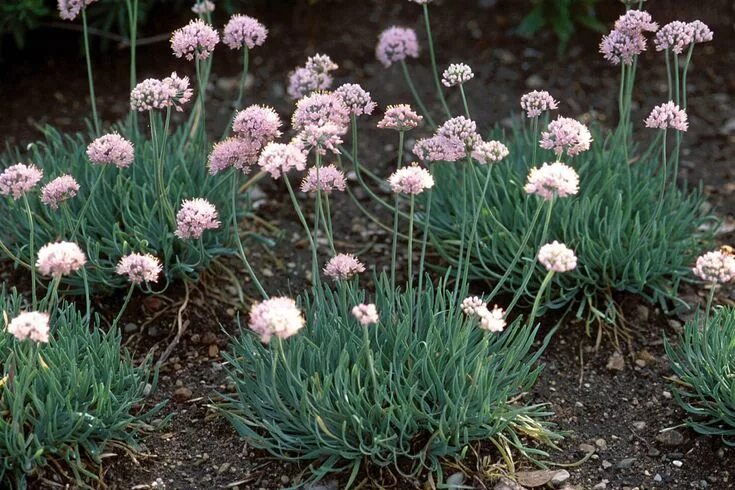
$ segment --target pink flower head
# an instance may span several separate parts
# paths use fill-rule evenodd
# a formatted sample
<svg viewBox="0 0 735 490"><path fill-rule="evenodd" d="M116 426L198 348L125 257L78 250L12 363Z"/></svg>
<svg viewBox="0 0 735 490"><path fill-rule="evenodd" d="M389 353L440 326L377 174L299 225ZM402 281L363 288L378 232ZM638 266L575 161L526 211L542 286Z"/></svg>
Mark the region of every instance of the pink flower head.
<svg viewBox="0 0 735 490"><path fill-rule="evenodd" d="M348 280L356 275L365 271L364 265L352 254L339 254L330 259L324 268L325 275L335 281Z"/></svg>
<svg viewBox="0 0 735 490"><path fill-rule="evenodd" d="M20 199L25 193L31 191L43 177L43 172L36 166L32 164L27 165L19 163L9 167L0 174L0 195L12 195L14 200Z"/></svg>
<svg viewBox="0 0 735 490"><path fill-rule="evenodd" d="M477 144L474 147L471 155L474 160L481 164L495 163L503 159L509 155L509 150L503 143L496 141L490 141L486 142L482 141Z"/></svg>
<svg viewBox="0 0 735 490"><path fill-rule="evenodd" d="M649 12L632 9L619 17L614 26L615 30L625 33L632 33L653 32L657 31L659 27L657 23L653 21Z"/></svg>
<svg viewBox="0 0 735 490"><path fill-rule="evenodd" d="M58 209L59 204L77 195L80 187L76 180L70 175L62 175L62 176L55 178L43 187L41 193L41 199L42 203L54 209Z"/></svg>
<svg viewBox="0 0 735 490"><path fill-rule="evenodd" d="M330 72L338 69L339 67L328 55L322 54L317 54L310 57L306 60L305 68L315 73L320 74L326 74Z"/></svg>
<svg viewBox="0 0 735 490"><path fill-rule="evenodd" d="M245 46L250 49L263 45L267 38L268 32L267 28L257 20L249 16L236 14L231 17L224 29L223 41L230 49L240 49Z"/></svg>
<svg viewBox="0 0 735 490"><path fill-rule="evenodd" d="M153 110L158 110L173 107L178 111L182 111L182 105L186 103L191 99L193 92L189 87L189 81L188 77L179 77L174 71L170 76L162 80L149 78L141 82L131 91L130 104L132 110L141 112Z"/></svg>
<svg viewBox="0 0 735 490"><path fill-rule="evenodd" d="M688 130L688 120L686 112L673 102L670 101L663 104L656 106L645 121L646 128L665 129L672 128L684 132Z"/></svg>
<svg viewBox="0 0 735 490"><path fill-rule="evenodd" d="M560 116L555 120L548 124L548 131L542 132L540 146L545 149L553 150L559 158L565 150L569 156L574 156L585 151L589 150L592 139L591 133L585 125L573 119Z"/></svg>
<svg viewBox="0 0 735 490"><path fill-rule="evenodd" d="M242 137L248 139L259 146L263 146L281 136L280 126L282 124L279 116L273 108L267 106L251 105L243 110L239 111L234 119L233 126L233 131Z"/></svg>
<svg viewBox="0 0 735 490"><path fill-rule="evenodd" d="M418 58L419 54L419 47L416 34L413 29L393 26L383 31L380 36L376 49L376 57L386 68L397 62L402 61L409 57Z"/></svg>
<svg viewBox="0 0 735 490"><path fill-rule="evenodd" d="M483 300L477 296L472 296L464 299L461 304L461 308L464 313L469 316L474 316L479 315L482 310L487 308L487 304Z"/></svg>
<svg viewBox="0 0 735 490"><path fill-rule="evenodd" d="M663 26L657 33L654 42L657 51L661 51L670 49L677 54L681 54L686 47L694 41L694 28L691 24L679 21L673 21Z"/></svg>
<svg viewBox="0 0 735 490"><path fill-rule="evenodd" d="M210 174L214 175L227 169L233 167L246 173L249 173L251 166L257 163L260 146L246 139L235 137L231 137L215 144L209 156L208 165Z"/></svg>
<svg viewBox="0 0 735 490"><path fill-rule="evenodd" d="M380 319L377 309L375 304L366 304L362 303L353 307L352 312L353 315L360 324L365 327L375 324L379 323Z"/></svg>
<svg viewBox="0 0 735 490"><path fill-rule="evenodd" d="M529 194L535 194L546 200L550 200L554 197L564 197L577 194L579 183L579 178L575 170L571 167L559 162L552 163L544 163L541 168L532 168L528 176L527 182L524 188L525 192Z"/></svg>
<svg viewBox="0 0 735 490"><path fill-rule="evenodd" d="M317 125L309 124L301 131L296 136L291 143L306 153L314 149L317 154L325 155L328 150L336 154L340 154L339 145L343 142L341 137L345 132L345 128L330 122L323 125Z"/></svg>
<svg viewBox="0 0 735 490"><path fill-rule="evenodd" d="M208 13L212 13L215 9L215 4L210 0L197 0L195 4L191 8L192 12L199 15L203 15Z"/></svg>
<svg viewBox="0 0 735 490"><path fill-rule="evenodd" d="M407 104L402 104L398 105L392 105L387 107L383 118L377 125L378 128L385 129L390 129L398 131L407 131L415 128L420 124L423 119L423 117L419 115Z"/></svg>
<svg viewBox="0 0 735 490"><path fill-rule="evenodd" d="M699 20L696 20L689 23L690 28L692 32L692 37L693 43L698 43L709 42L713 40L713 33L707 25Z"/></svg>
<svg viewBox="0 0 735 490"><path fill-rule="evenodd" d="M449 140L456 139L460 140L463 144L467 153L471 153L475 146L481 142L481 138L477 131L477 127L475 122L463 116L458 116L448 120L437 129L436 136L442 138Z"/></svg>
<svg viewBox="0 0 735 490"><path fill-rule="evenodd" d="M294 129L298 131L302 130L309 125L322 126L328 123L334 123L337 127L344 128L342 134L346 133L350 120L350 114L349 110L340 97L331 92L315 92L301 99L297 102L295 111L292 118L292 125Z"/></svg>
<svg viewBox="0 0 735 490"><path fill-rule="evenodd" d="M121 168L129 167L134 162L134 148L132 143L116 133L110 133L96 139L88 145L86 153L91 163L99 165L104 165L111 164Z"/></svg>
<svg viewBox="0 0 735 490"><path fill-rule="evenodd" d="M282 175L293 169L301 171L306 168L306 156L303 151L293 144L269 143L262 151L258 160L258 164L262 169L270 174L274 179L278 179Z"/></svg>
<svg viewBox="0 0 735 490"><path fill-rule="evenodd" d="M717 283L721 284L728 283L735 280L735 257L730 254L718 250L705 253L697 259L695 267L693 269L693 273L702 280L711 283Z"/></svg>
<svg viewBox="0 0 735 490"><path fill-rule="evenodd" d="M179 58L183 57L190 61L195 59L202 60L207 59L213 51L216 45L220 40L219 35L214 28L200 19L195 20L191 20L189 24L175 31L172 35L170 43L175 56Z"/></svg>
<svg viewBox="0 0 735 490"><path fill-rule="evenodd" d="M38 343L48 343L49 339L49 314L38 312L27 312L20 314L11 321L7 327L7 331L18 340L21 341L28 339Z"/></svg>
<svg viewBox="0 0 735 490"><path fill-rule="evenodd" d="M307 174L303 180L300 187L301 191L306 193L311 192L316 192L317 189L330 194L333 190L342 191L346 190L346 181L344 173L333 165L328 165L320 168L314 167L310 168Z"/></svg>
<svg viewBox="0 0 735 490"><path fill-rule="evenodd" d="M172 72L170 76L163 79L162 83L171 89L170 94L169 106L173 107L179 112L183 111L183 105L190 101L193 95L193 91L190 87L190 82L188 77L179 77L176 72Z"/></svg>
<svg viewBox="0 0 735 490"><path fill-rule="evenodd" d="M461 63L459 64L450 64L448 68L443 72L442 83L447 87L452 87L463 84L475 77L471 68L466 64Z"/></svg>
<svg viewBox="0 0 735 490"><path fill-rule="evenodd" d="M87 259L84 253L77 244L70 242L63 242L51 243L47 244L40 248L37 254L37 258L36 267L41 274L58 278L62 276L66 276L81 269L85 264Z"/></svg>
<svg viewBox="0 0 735 490"><path fill-rule="evenodd" d="M544 112L558 109L558 102L546 91L537 91L535 90L525 94L521 97L520 104L521 108L525 111L528 118L538 117Z"/></svg>
<svg viewBox="0 0 735 490"><path fill-rule="evenodd" d="M180 209L177 214L177 227L174 234L181 239L199 239L205 230L219 228L220 224L215 206L205 199L199 198L184 200Z"/></svg>
<svg viewBox="0 0 735 490"><path fill-rule="evenodd" d="M157 282L162 269L159 259L150 254L142 254L132 253L122 258L121 258L117 266L116 271L118 275L128 276L129 281L133 284L138 285L144 282Z"/></svg>
<svg viewBox="0 0 735 490"><path fill-rule="evenodd" d="M372 99L370 93L366 91L358 84L350 84L349 83L341 86L334 91L335 95L341 98L344 104L348 109L352 115L359 116L372 114L376 106L375 102Z"/></svg>
<svg viewBox="0 0 735 490"><path fill-rule="evenodd" d="M479 317L479 325L481 329L494 333L502 332L506 325L504 310L496 305L491 311L486 306L478 309L477 314Z"/></svg>
<svg viewBox="0 0 735 490"><path fill-rule="evenodd" d="M401 168L397 170L390 176L388 181L393 192L414 195L420 194L425 190L434 186L434 180L429 171L419 166L415 162L410 166Z"/></svg>
<svg viewBox="0 0 735 490"><path fill-rule="evenodd" d="M539 251L537 257L540 263L549 271L560 273L570 271L576 268L577 264L577 258L574 252L565 245L556 241L542 246Z"/></svg>
<svg viewBox="0 0 735 490"><path fill-rule="evenodd" d="M458 138L448 138L437 136L433 137L417 140L412 150L415 155L420 159L426 162L434 162L438 161L455 162L466 156L466 149L464 143Z"/></svg>
<svg viewBox="0 0 735 490"><path fill-rule="evenodd" d="M308 58L305 66L296 68L289 76L289 85L287 91L290 96L295 99L299 99L315 91L329 89L332 85L333 79L330 73L338 68L337 64L333 62L329 56L320 54Z"/></svg>
<svg viewBox="0 0 735 490"><path fill-rule="evenodd" d="M97 0L58 0L58 7L60 18L64 20L74 20L78 16L82 9L96 1Z"/></svg>
<svg viewBox="0 0 735 490"><path fill-rule="evenodd" d="M256 304L251 310L250 315L249 327L260 336L263 343L269 343L272 337L275 336L281 339L285 339L295 334L305 326L305 321L304 317L293 299L285 297L274 297Z"/></svg>
<svg viewBox="0 0 735 490"><path fill-rule="evenodd" d="M599 49L605 59L614 65L622 63L626 65L632 64L634 58L646 50L646 39L640 31L622 31L615 29L602 38Z"/></svg>

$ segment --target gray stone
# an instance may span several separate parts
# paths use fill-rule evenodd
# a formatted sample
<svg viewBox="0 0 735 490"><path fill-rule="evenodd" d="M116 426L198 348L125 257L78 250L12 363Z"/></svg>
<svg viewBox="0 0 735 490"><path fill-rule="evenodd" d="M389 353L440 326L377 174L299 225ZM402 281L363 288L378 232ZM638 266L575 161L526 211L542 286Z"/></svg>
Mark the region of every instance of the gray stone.
<svg viewBox="0 0 735 490"><path fill-rule="evenodd" d="M527 490L526 488L515 482L507 478L503 477L496 483L492 490Z"/></svg>
<svg viewBox="0 0 735 490"><path fill-rule="evenodd" d="M559 487L561 485L571 477L570 473L566 470L559 470L553 475L550 481L551 485L555 487Z"/></svg>
<svg viewBox="0 0 735 490"><path fill-rule="evenodd" d="M670 447L675 447L680 445L685 442L685 438L683 434L676 430L672 429L661 433L656 436L656 441L665 446Z"/></svg>
<svg viewBox="0 0 735 490"><path fill-rule="evenodd" d="M636 458L627 458L620 460L616 465L616 469L630 469L636 460Z"/></svg>

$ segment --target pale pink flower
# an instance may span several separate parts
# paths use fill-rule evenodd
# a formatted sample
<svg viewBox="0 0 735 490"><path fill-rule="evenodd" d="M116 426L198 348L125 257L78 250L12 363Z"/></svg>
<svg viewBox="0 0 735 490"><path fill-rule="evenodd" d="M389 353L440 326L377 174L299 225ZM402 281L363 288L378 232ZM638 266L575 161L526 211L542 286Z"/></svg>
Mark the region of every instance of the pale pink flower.
<svg viewBox="0 0 735 490"><path fill-rule="evenodd" d="M419 166L415 162L410 166L404 167L395 171L389 178L388 181L393 192L415 195L422 193L425 190L434 186L434 179L429 171Z"/></svg>
<svg viewBox="0 0 735 490"><path fill-rule="evenodd" d="M260 146L263 146L281 136L280 128L282 123L279 116L273 108L266 106L252 105L238 112L234 119L232 130L241 137L245 138Z"/></svg>
<svg viewBox="0 0 735 490"><path fill-rule="evenodd" d="M200 19L191 20L189 24L175 31L172 35L170 43L175 56L179 58L183 57L190 61L195 59L203 60L209 57L220 40L219 35L213 27Z"/></svg>
<svg viewBox="0 0 735 490"><path fill-rule="evenodd" d="M293 169L301 171L306 168L306 156L304 152L296 146L292 144L272 143L265 146L258 160L258 164L262 169L270 174L274 179L278 179L282 175Z"/></svg>
<svg viewBox="0 0 735 490"><path fill-rule="evenodd" d="M377 309L376 304L366 304L362 303L353 307L352 312L353 315L360 324L365 327L375 324L379 323L380 319Z"/></svg>
<svg viewBox="0 0 735 490"><path fill-rule="evenodd" d="M258 153L261 148L259 145L245 139L236 137L231 137L215 144L209 156L208 165L210 174L214 175L227 169L233 167L246 173L249 173L252 166L257 163L258 157Z"/></svg>
<svg viewBox="0 0 735 490"><path fill-rule="evenodd" d="M159 259L150 254L143 254L133 253L121 258L116 268L116 274L126 276L132 284L138 285L144 282L157 282L162 269Z"/></svg>
<svg viewBox="0 0 735 490"><path fill-rule="evenodd" d="M193 90L189 86L189 77L179 77L174 71L171 75L163 80L149 78L139 83L131 92L130 103L131 109L139 112L164 109L173 107L178 111L182 111L182 106L190 100L193 94Z"/></svg>
<svg viewBox="0 0 735 490"><path fill-rule="evenodd" d="M302 130L309 125L322 126L328 123L333 123L338 127L343 129L342 135L346 133L350 122L350 114L349 110L340 97L331 92L315 92L299 100L296 104L296 108L292 118L292 125L294 129L298 131Z"/></svg>
<svg viewBox="0 0 735 490"><path fill-rule="evenodd" d="M268 32L267 28L257 20L249 16L236 14L231 17L224 29L223 41L230 49L240 49L245 46L250 49L263 45L267 38Z"/></svg>
<svg viewBox="0 0 735 490"><path fill-rule="evenodd" d="M340 153L339 146L343 141L341 137L345 132L345 128L330 122L323 125L308 124L303 130L298 133L292 141L292 143L303 151L308 152L312 150L321 155L325 155L328 150L336 154Z"/></svg>
<svg viewBox="0 0 735 490"><path fill-rule="evenodd" d="M481 329L494 333L502 332L506 325L504 310L496 305L491 311L486 306L478 309L477 314L479 317L479 325Z"/></svg>
<svg viewBox="0 0 735 490"><path fill-rule="evenodd" d="M38 312L26 312L20 314L11 321L7 327L7 331L18 340L21 341L28 339L38 343L48 343L49 339L49 314Z"/></svg>
<svg viewBox="0 0 735 490"><path fill-rule="evenodd" d="M184 200L180 209L177 214L177 227L174 234L181 239L199 239L205 230L219 228L220 224L215 206L205 199L199 198Z"/></svg>
<svg viewBox="0 0 735 490"><path fill-rule="evenodd" d="M376 49L376 57L386 68L397 62L402 61L409 57L418 58L419 54L419 47L416 34L413 29L393 26L383 31L380 36Z"/></svg>
<svg viewBox="0 0 735 490"><path fill-rule="evenodd" d="M392 105L387 107L383 118L377 125L378 128L385 129L390 129L398 131L407 131L415 128L420 124L423 119L423 117L419 115L407 104L401 104L397 105Z"/></svg>
<svg viewBox="0 0 735 490"><path fill-rule="evenodd" d="M464 299L461 304L461 309L466 315L471 316L479 315L479 312L487 308L487 304L483 300L477 296L471 296Z"/></svg>
<svg viewBox="0 0 735 490"><path fill-rule="evenodd" d="M60 18L64 20L73 20L80 14L82 9L98 0L59 0L57 1Z"/></svg>
<svg viewBox="0 0 735 490"><path fill-rule="evenodd" d="M529 194L535 194L546 200L550 200L554 197L564 197L577 194L579 186L579 178L575 170L571 167L559 162L552 163L544 163L541 168L534 167L529 172L526 185L524 187L525 192Z"/></svg>
<svg viewBox="0 0 735 490"><path fill-rule="evenodd" d="M589 150L592 140L591 134L588 128L583 124L574 119L559 116L557 119L548 124L548 131L542 132L540 146L545 149L553 150L559 158L565 150L569 156L574 156L582 152Z"/></svg>
<svg viewBox="0 0 735 490"><path fill-rule="evenodd" d="M448 138L437 136L417 140L412 151L418 158L426 162L434 162L438 161L455 162L466 156L466 149L464 144L459 138Z"/></svg>
<svg viewBox="0 0 735 490"><path fill-rule="evenodd" d="M624 14L620 16L614 25L614 29L626 33L632 33L653 32L657 31L659 27L657 23L653 21L649 12L634 9L630 9Z"/></svg>
<svg viewBox="0 0 735 490"><path fill-rule="evenodd" d="M570 271L576 268L577 264L577 258L574 252L565 245L556 241L545 245L540 248L537 257L540 263L549 271L560 273Z"/></svg>
<svg viewBox="0 0 735 490"><path fill-rule="evenodd" d="M289 76L289 84L287 92L293 99L299 99L315 91L329 89L332 85L333 79L330 73L338 68L337 64L333 62L328 55L318 54L308 58L305 66L296 68Z"/></svg>
<svg viewBox="0 0 735 490"><path fill-rule="evenodd" d="M305 320L303 315L293 299L285 297L274 297L256 304L251 308L249 326L255 333L259 334L263 343L269 343L272 337L275 336L281 339L285 339L295 334L305 326Z"/></svg>
<svg viewBox="0 0 735 490"><path fill-rule="evenodd" d="M0 175L0 195L11 195L14 200L18 200L26 193L33 189L43 177L43 172L36 166L32 164L27 165L19 163L6 168Z"/></svg>
<svg viewBox="0 0 735 490"><path fill-rule="evenodd" d="M320 74L325 74L338 69L339 67L328 55L322 54L317 54L310 57L306 60L305 68L315 73Z"/></svg>
<svg viewBox="0 0 735 490"><path fill-rule="evenodd" d="M599 49L605 59L615 65L622 63L626 65L630 65L636 57L646 50L646 39L640 31L622 31L615 29L602 38Z"/></svg>
<svg viewBox="0 0 735 490"><path fill-rule="evenodd" d="M464 145L466 153L471 153L475 146L483 140L477 132L477 127L475 122L463 116L458 116L448 120L437 129L436 136L442 138L449 140L456 139L460 140Z"/></svg>
<svg viewBox="0 0 735 490"><path fill-rule="evenodd" d="M191 8L192 12L199 15L203 15L208 13L212 13L215 9L215 4L210 0L197 0L195 4Z"/></svg>
<svg viewBox="0 0 735 490"><path fill-rule="evenodd" d="M474 74L470 66L461 62L460 64L450 64L448 68L443 72L442 83L447 87L452 87L463 84L475 77Z"/></svg>
<svg viewBox="0 0 735 490"><path fill-rule="evenodd" d="M692 31L692 43L698 43L709 42L713 40L713 33L707 25L699 20L696 20L689 23L689 25Z"/></svg>
<svg viewBox="0 0 735 490"><path fill-rule="evenodd" d="M473 149L471 155L474 160L481 164L495 163L503 159L509 155L509 149L502 143L494 140L486 142L482 141L476 144Z"/></svg>
<svg viewBox="0 0 735 490"><path fill-rule="evenodd" d="M654 41L657 51L661 51L670 49L677 54L681 54L686 47L693 42L695 33L695 27L688 23L679 21L673 21L663 26L656 34Z"/></svg>
<svg viewBox="0 0 735 490"><path fill-rule="evenodd" d="M91 163L99 165L105 165L112 164L119 168L125 168L130 166L134 160L134 148L132 143L116 133L110 133L96 139L88 145L86 152Z"/></svg>
<svg viewBox="0 0 735 490"><path fill-rule="evenodd" d="M558 109L558 102L546 91L537 91L535 90L525 94L520 98L520 105L523 111L525 111L528 118L538 117L544 112Z"/></svg>
<svg viewBox="0 0 735 490"><path fill-rule="evenodd" d="M47 244L40 248L37 254L37 258L36 267L41 274L57 278L68 275L81 269L87 261L86 256L79 246L75 243L62 241L60 242Z"/></svg>
<svg viewBox="0 0 735 490"><path fill-rule="evenodd" d="M58 209L60 203L76 196L80 188L80 187L76 180L70 175L62 175L62 176L55 178L43 187L41 193L41 202L53 209Z"/></svg>
<svg viewBox="0 0 735 490"><path fill-rule="evenodd" d="M193 95L193 91L190 87L190 81L188 77L179 77L176 72L172 72L170 76L163 79L162 83L171 88L170 99L168 105L173 107L179 112L183 111L183 105L190 101Z"/></svg>
<svg viewBox="0 0 735 490"><path fill-rule="evenodd" d="M353 116L370 115L376 107L376 103L372 99L370 93L364 90L360 85L347 83L341 86L335 90L334 94L341 98L344 104Z"/></svg>
<svg viewBox="0 0 735 490"><path fill-rule="evenodd" d="M316 192L317 189L330 194L333 190L341 191L345 191L347 183L344 173L333 165L328 165L319 168L315 167L310 168L307 174L303 180L300 188L302 192Z"/></svg>
<svg viewBox="0 0 735 490"><path fill-rule="evenodd" d="M735 257L719 250L705 253L697 259L695 267L693 269L693 273L702 280L711 283L717 283L721 284L728 283L735 280Z"/></svg>
<svg viewBox="0 0 735 490"><path fill-rule="evenodd" d="M655 107L645 121L645 126L649 128L660 129L666 129L670 128L684 132L688 130L688 120L686 112L673 102L670 101Z"/></svg>
<svg viewBox="0 0 735 490"><path fill-rule="evenodd" d="M323 270L325 275L335 281L348 280L356 275L365 271L364 265L352 254L339 254L329 260Z"/></svg>

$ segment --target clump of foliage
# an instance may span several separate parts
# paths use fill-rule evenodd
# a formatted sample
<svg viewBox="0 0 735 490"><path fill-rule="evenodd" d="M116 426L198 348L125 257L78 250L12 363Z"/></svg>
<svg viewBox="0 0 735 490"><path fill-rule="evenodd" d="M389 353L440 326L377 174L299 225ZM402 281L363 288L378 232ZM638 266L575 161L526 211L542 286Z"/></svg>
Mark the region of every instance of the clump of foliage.
<svg viewBox="0 0 735 490"><path fill-rule="evenodd" d="M599 0L533 0L531 9L518 26L518 32L525 36L533 36L543 29L551 28L559 40L559 52L563 52L579 26L598 32L603 32L605 28L603 23L597 19L595 7Z"/></svg>

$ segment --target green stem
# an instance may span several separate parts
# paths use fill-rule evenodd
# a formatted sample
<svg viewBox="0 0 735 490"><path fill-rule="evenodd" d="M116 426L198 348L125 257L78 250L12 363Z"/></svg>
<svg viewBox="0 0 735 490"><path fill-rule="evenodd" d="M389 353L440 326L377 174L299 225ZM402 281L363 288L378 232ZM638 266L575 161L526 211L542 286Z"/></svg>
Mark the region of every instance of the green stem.
<svg viewBox="0 0 735 490"><path fill-rule="evenodd" d="M100 123L97 112L92 68L89 43L88 28L86 14L86 6L82 8L83 33L84 45L87 69L88 80L93 119L96 136L100 134Z"/></svg>
<svg viewBox="0 0 735 490"><path fill-rule="evenodd" d="M90 290L87 272L85 267L82 267L82 271L83 283L85 294L85 304L86 310L85 321L89 321L91 318L91 309L92 311L91 303L91 299Z"/></svg>
<svg viewBox="0 0 735 490"><path fill-rule="evenodd" d="M461 177L462 181L461 185L462 205L461 227L460 238L459 260L457 264L457 270L455 282L455 290L453 294L454 302L456 302L460 290L460 286L462 270L462 258L464 255L464 248L466 239L467 209L467 167L468 163L460 163L461 167Z"/></svg>
<svg viewBox="0 0 735 490"><path fill-rule="evenodd" d="M222 140L228 136L237 113L241 108L244 95L247 78L249 71L249 49L245 44L243 47L243 68L238 89L238 96L233 111L232 115L229 119L228 123L222 136Z"/></svg>
<svg viewBox="0 0 735 490"><path fill-rule="evenodd" d="M716 290L716 283L712 283L708 294L707 299L705 314L705 327L708 325L713 301Z"/></svg>
<svg viewBox="0 0 735 490"><path fill-rule="evenodd" d="M395 290L396 282L397 252L399 217L398 206L399 208L400 193L395 193L394 200L393 232L391 254L391 285L393 290ZM404 131L399 131L399 139L397 163L397 169L401 169L403 165Z"/></svg>
<svg viewBox="0 0 735 490"><path fill-rule="evenodd" d="M15 263L17 263L24 267L32 270L32 266L27 263L23 261L17 256L11 252L1 239L0 242L0 249Z"/></svg>
<svg viewBox="0 0 735 490"><path fill-rule="evenodd" d="M238 174L238 170L233 168L232 177L232 188L231 190L232 200L233 231L240 255L242 261L250 278L263 299L268 299L269 297L256 275L252 267L247 258L240 236L239 229L239 225L237 217Z"/></svg>
<svg viewBox="0 0 735 490"><path fill-rule="evenodd" d="M29 227L29 261L31 273L32 287L32 305L35 310L37 307L37 292L36 269L34 265L34 260L36 252L35 249L35 234L33 214L30 207L27 197L27 193L23 193L23 199L28 217Z"/></svg>
<svg viewBox="0 0 735 490"><path fill-rule="evenodd" d="M122 306L115 318L112 324L111 328L113 329L116 327L120 320L128 305L134 291L135 285L134 283L131 283Z"/></svg>
<svg viewBox="0 0 735 490"><path fill-rule="evenodd" d="M469 108L465 93L463 86L463 84L459 84L459 88L461 97L463 104L466 116L469 119L471 119Z"/></svg>
<svg viewBox="0 0 735 490"><path fill-rule="evenodd" d="M312 255L312 267L313 281L315 284L319 282L319 276L317 251L314 237L312 237L311 231L299 204L289 180L285 174L283 177L294 209L304 229L310 244Z"/></svg>
<svg viewBox="0 0 735 490"><path fill-rule="evenodd" d="M464 290L469 280L469 266L472 259L472 253L477 235L477 231L479 219L482 210L485 203L485 197L489 184L491 178L492 166L487 169L485 180L482 191L476 203L476 208L473 220L473 223L470 235L470 239L467 248L467 253L464 265L464 270L462 282L462 290ZM473 181L475 178L475 167L472 166L473 176ZM461 261L458 267L462 267ZM469 161L468 165L473 165Z"/></svg>
<svg viewBox="0 0 735 490"><path fill-rule="evenodd" d="M71 240L75 240L76 234L84 220L87 211L94 197L94 195L102 180L102 178L108 165L102 165L95 181L94 182L89 195L81 211L77 217L77 220L71 234Z"/></svg>
<svg viewBox="0 0 735 490"><path fill-rule="evenodd" d="M673 86L672 82L672 78L670 58L670 52L668 48L665 51L665 57L667 77L668 93L668 100L672 100Z"/></svg>
<svg viewBox="0 0 735 490"><path fill-rule="evenodd" d="M380 403L380 399L379 392L380 385L378 383L375 371L374 360L372 355L372 351L370 347L370 341L368 329L372 327L368 326L361 326L360 327L363 331L363 335L364 347L368 363L368 368L370 372L371 378L373 385L375 399L374 402L376 403Z"/></svg>
<svg viewBox="0 0 735 490"><path fill-rule="evenodd" d="M425 118L427 122L432 129L437 127L435 123L425 106L415 87L411 77L407 66L404 59L400 61L405 81L415 101Z"/></svg>
<svg viewBox="0 0 735 490"><path fill-rule="evenodd" d="M554 275L554 271L548 271L541 285L534 301L532 309L528 319L528 325L532 326L537 314L540 304L541 299L546 289Z"/></svg>
<svg viewBox="0 0 735 490"><path fill-rule="evenodd" d="M429 228L430 224L433 192L433 188L429 188L427 192L427 202L422 241L421 246L421 251L419 265L418 292L420 295L423 289L424 269L427 246ZM429 167L429 171L433 174L431 166Z"/></svg>
<svg viewBox="0 0 735 490"><path fill-rule="evenodd" d="M434 79L438 97L445 111L448 118L451 118L451 113L443 93L442 85L439 79L439 73L437 65L429 16L428 5L426 2L423 6L423 10L428 41L429 51L432 68L432 74Z"/></svg>
<svg viewBox="0 0 735 490"><path fill-rule="evenodd" d="M531 167L534 167L536 163L537 149L539 145L539 131L538 126L539 118L540 117L536 116L532 118L531 123L532 139L531 143L532 149L532 154Z"/></svg>
<svg viewBox="0 0 735 490"><path fill-rule="evenodd" d="M687 75L694 48L694 43L691 43L685 62L683 66L682 75L682 107L685 111L687 107Z"/></svg>
<svg viewBox="0 0 735 490"><path fill-rule="evenodd" d="M679 55L673 52L674 64L674 71L675 83L674 87L675 91L675 101L678 106L680 103L680 94L679 71Z"/></svg>
<svg viewBox="0 0 735 490"><path fill-rule="evenodd" d="M129 25L130 57L130 90L132 91L137 84L137 63L136 59L137 51L137 28L138 6L138 0L126 0ZM137 135L138 131L137 112L131 109L129 115L133 134Z"/></svg>
<svg viewBox="0 0 735 490"><path fill-rule="evenodd" d="M415 199L415 195L411 194L409 199L410 203L409 225L408 240L408 245L407 249L408 253L408 263L407 267L408 271L408 289L412 291L412 286L413 278L412 274L413 254L413 237L414 217Z"/></svg>

